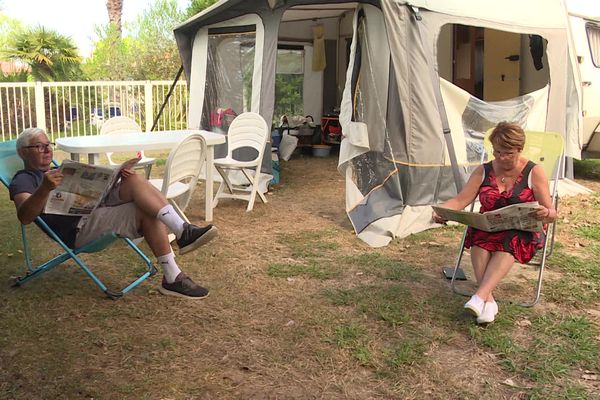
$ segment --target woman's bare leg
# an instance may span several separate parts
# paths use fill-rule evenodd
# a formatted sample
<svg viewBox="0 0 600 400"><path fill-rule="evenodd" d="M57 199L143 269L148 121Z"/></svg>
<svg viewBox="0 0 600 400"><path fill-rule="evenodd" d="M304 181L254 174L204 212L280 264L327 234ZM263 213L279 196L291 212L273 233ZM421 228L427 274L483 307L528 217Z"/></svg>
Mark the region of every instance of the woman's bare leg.
<svg viewBox="0 0 600 400"><path fill-rule="evenodd" d="M514 257L509 253L500 251L492 253L487 265L483 276L479 284L479 287L476 294L483 299L488 302L494 301L492 293L500 281L505 277L512 267L514 263Z"/></svg>

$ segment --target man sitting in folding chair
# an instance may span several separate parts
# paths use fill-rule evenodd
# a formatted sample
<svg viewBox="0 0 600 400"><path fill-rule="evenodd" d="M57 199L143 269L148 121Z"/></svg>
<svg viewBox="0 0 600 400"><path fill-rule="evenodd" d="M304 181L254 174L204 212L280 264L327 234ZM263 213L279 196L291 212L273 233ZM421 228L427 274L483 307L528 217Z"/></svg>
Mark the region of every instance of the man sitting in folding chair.
<svg viewBox="0 0 600 400"><path fill-rule="evenodd" d="M482 213L509 205L525 202L537 201L540 205L535 212L535 217L545 223L550 223L557 218L557 211L553 205L549 191L549 182L542 167L523 157L521 153L525 144L525 133L521 127L513 123L501 122L494 129L489 138L492 145L495 159L479 167L473 172L463 190L455 197L442 204L443 207L462 210L479 196ZM544 241L543 233L512 230L489 233L470 227L466 235L465 248L471 248L471 259L478 289L464 307L477 317L477 322L481 324L493 322L498 311L498 306L494 299L492 292L509 271L514 263L515 259L524 264L531 260L538 249L542 248ZM433 211L434 222L441 223L447 222Z"/></svg>
<svg viewBox="0 0 600 400"><path fill-rule="evenodd" d="M62 182L63 176L58 170L51 169L53 154L52 144L43 130L38 128L28 128L21 133L16 142L17 152L24 162L25 169L18 171L13 178L9 186L10 197L15 203L18 218L22 224L29 224L39 216L47 223L68 246L76 248L86 245L107 232L112 232L131 239L143 236L163 269L164 276L159 291L164 294L193 299L199 299L208 296L208 290L196 284L182 272L177 264L168 239L167 226L176 236L180 255L191 251L208 242L218 234L215 226L200 227L184 222L179 215L159 191L152 186L145 178L137 174L130 168L122 170L120 180L111 191L103 205L97 208L88 216L82 217L44 214L43 211L50 192Z"/></svg>

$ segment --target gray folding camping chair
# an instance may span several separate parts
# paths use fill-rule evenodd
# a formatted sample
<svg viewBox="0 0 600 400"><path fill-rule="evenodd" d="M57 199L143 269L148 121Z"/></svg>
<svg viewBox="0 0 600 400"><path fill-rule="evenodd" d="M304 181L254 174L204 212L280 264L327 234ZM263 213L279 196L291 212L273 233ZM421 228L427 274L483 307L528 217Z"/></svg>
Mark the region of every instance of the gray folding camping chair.
<svg viewBox="0 0 600 400"><path fill-rule="evenodd" d="M62 248L62 253L36 266L33 265L32 256L27 235L26 225L21 225L21 231L23 247L23 252L27 269L26 275L15 279L14 285L19 286L48 271L68 260L73 260L98 287L111 299L118 299L149 277L156 273L156 269L148 257L128 238L122 238L113 233L107 234L80 248L69 248L41 218L37 217L35 221L36 225ZM145 267L145 271L138 277L121 290L110 290L91 269L77 256L82 253L94 253L105 249L118 239L124 240L127 244L141 259ZM7 189L15 173L23 167L23 163L16 151L16 140L0 143L0 179Z"/></svg>
<svg viewBox="0 0 600 400"><path fill-rule="evenodd" d="M564 141L560 134L552 132L543 132L525 131L526 137L525 147L522 152L523 156L541 166L548 177L552 177L551 186L551 197L554 207L558 209L558 182L563 164L564 154ZM538 273L533 301L519 304L525 307L531 307L538 303L541 296L543 276L546 259L551 255L554 245L556 221L547 226L543 247L536 257L528 264L538 268ZM456 281L460 275L464 275L460 267L465 248L465 243L468 226L463 233L455 265L452 272L451 281L451 287L454 292L466 296L473 295L461 290L456 286ZM492 145L489 141L490 129L485 136L484 145L488 160L493 159ZM472 211L474 203L471 207Z"/></svg>

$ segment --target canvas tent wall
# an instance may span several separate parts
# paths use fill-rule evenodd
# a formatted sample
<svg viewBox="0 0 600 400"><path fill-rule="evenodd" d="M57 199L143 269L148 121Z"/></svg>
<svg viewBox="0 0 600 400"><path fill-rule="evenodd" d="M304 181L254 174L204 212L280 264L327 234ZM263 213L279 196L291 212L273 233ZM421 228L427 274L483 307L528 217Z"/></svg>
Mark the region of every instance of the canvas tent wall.
<svg viewBox="0 0 600 400"><path fill-rule="evenodd" d="M348 215L359 237L374 246L386 245L392 237L410 234L430 227L430 205L450 197L461 187L473 166L479 162L483 132L500 120L518 121L527 129L558 131L566 138L567 155L578 158L580 154L580 97L574 57L568 46L567 19L564 4L557 0L506 1L456 0L374 1L343 2L337 1L223 0L178 27L175 34L190 86L190 126L206 128L207 103L214 94L210 93L211 40L219 40L229 34L245 39L234 48L241 82L231 93L243 93L238 104L271 120L273 113L277 47L282 26L292 10L305 11L311 9L315 19L327 8L354 7L352 40L345 77L339 77L344 84L340 116L344 137L340 149L339 172L346 177L346 207ZM461 26L473 27L492 37L499 32L516 34L519 45L518 54L505 54L491 65L523 59L516 73L502 72L495 78L484 78L487 88L495 85L503 91L512 80L517 82L517 96L500 102L488 93L489 99L476 97L451 83L459 81L451 65L456 59L457 49L447 50L447 44L457 43ZM539 69L533 68L529 48L531 38L536 38ZM495 46L490 40L488 50Z"/></svg>

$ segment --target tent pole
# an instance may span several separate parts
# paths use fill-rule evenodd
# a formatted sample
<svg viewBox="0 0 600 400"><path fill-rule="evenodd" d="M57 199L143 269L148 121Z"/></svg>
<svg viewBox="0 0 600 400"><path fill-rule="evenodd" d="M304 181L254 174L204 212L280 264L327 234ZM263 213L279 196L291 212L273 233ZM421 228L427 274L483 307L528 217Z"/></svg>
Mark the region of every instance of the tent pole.
<svg viewBox="0 0 600 400"><path fill-rule="evenodd" d="M154 131L157 126L158 122L165 107L169 99L172 94L177 83L183 71L184 70L183 65L181 65L171 86L155 118L154 119L152 127L149 131Z"/></svg>

